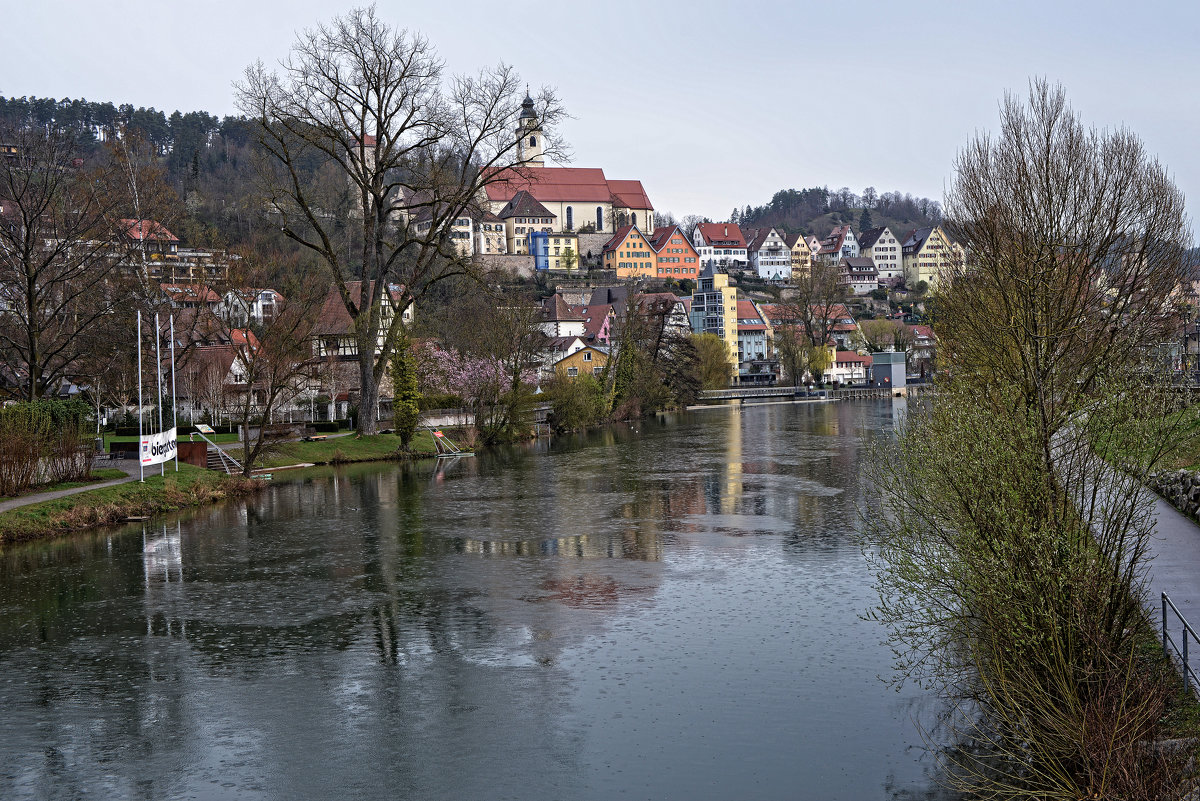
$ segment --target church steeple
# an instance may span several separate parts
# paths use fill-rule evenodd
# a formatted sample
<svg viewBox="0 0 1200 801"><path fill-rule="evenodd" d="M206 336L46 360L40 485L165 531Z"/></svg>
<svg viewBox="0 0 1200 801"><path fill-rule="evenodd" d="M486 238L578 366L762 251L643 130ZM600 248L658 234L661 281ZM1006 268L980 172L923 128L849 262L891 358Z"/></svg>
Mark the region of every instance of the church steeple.
<svg viewBox="0 0 1200 801"><path fill-rule="evenodd" d="M544 167L544 140L543 131L534 107L534 103L527 86L527 91L522 105L516 132L521 160L529 166Z"/></svg>

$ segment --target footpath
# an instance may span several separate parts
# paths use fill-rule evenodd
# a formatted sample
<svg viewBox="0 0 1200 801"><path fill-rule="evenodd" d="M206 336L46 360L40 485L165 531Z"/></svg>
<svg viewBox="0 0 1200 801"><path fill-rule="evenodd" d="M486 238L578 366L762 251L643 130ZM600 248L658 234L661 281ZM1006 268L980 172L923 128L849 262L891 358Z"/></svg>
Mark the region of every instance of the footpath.
<svg viewBox="0 0 1200 801"><path fill-rule="evenodd" d="M95 483L91 483L68 489L30 494L0 502L0 512L4 512L15 508L65 497L88 491L114 486L136 480L137 476L137 463L132 460L119 460L104 464L124 470L128 475L124 478L116 479Z"/></svg>
<svg viewBox="0 0 1200 801"><path fill-rule="evenodd" d="M1200 527L1156 494L1153 514L1156 523L1154 536L1150 544L1152 558L1149 564L1147 583L1150 594L1148 601L1154 609L1154 620L1161 626L1161 594L1165 592L1179 611L1193 627L1200 627ZM1173 639L1179 640L1177 620L1172 620L1173 615L1168 609L1168 626Z"/></svg>

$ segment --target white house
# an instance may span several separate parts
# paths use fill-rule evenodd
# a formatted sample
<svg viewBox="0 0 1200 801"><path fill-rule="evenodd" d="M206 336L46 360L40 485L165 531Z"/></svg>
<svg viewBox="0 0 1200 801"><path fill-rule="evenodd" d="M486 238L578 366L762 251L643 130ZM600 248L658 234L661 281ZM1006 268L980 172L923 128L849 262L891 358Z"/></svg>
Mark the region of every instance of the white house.
<svg viewBox="0 0 1200 801"><path fill-rule="evenodd" d="M271 321L282 308L284 300L283 296L275 290L267 288L249 288L229 290L220 301L217 312L222 318L234 324L243 326L252 324L261 325Z"/></svg>
<svg viewBox="0 0 1200 801"><path fill-rule="evenodd" d="M878 272L871 258L861 257L844 257L839 264L839 283L847 287L849 292L855 295L860 295L868 293L879 287Z"/></svg>
<svg viewBox="0 0 1200 801"><path fill-rule="evenodd" d="M869 377L869 372L872 362L872 358L869 354L863 355L853 351L837 350L834 362L824 375L825 380L844 384L851 383L861 383L867 381Z"/></svg>
<svg viewBox="0 0 1200 801"><path fill-rule="evenodd" d="M790 279L792 274L792 253L781 230L774 228L756 229L751 242L747 246L747 254L750 267L761 278L772 281L785 281Z"/></svg>
<svg viewBox="0 0 1200 801"><path fill-rule="evenodd" d="M697 251L702 267L711 263L717 266L727 268L744 266L747 262L747 245L743 233L737 224L729 223L702 223L697 225L692 237L692 242Z"/></svg>
<svg viewBox="0 0 1200 801"><path fill-rule="evenodd" d="M581 338L586 336L585 317L566 302L562 295L556 294L543 300L542 307L542 318L541 327L546 336L553 338Z"/></svg>
<svg viewBox="0 0 1200 801"><path fill-rule="evenodd" d="M821 247L818 256L823 262L829 265L836 265L842 258L851 257L856 257L860 255L858 241L850 225L843 225L834 228L830 234L821 243Z"/></svg>
<svg viewBox="0 0 1200 801"><path fill-rule="evenodd" d="M860 256L872 259L878 272L879 285L890 287L902 282L904 274L902 252L902 244L886 226L869 229L858 237Z"/></svg>

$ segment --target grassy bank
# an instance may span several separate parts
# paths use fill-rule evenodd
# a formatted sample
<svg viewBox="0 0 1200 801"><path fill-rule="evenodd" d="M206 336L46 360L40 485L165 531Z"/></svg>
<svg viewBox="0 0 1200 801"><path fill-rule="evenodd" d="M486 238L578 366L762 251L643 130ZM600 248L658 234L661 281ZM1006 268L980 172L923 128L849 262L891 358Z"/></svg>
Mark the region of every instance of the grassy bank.
<svg viewBox="0 0 1200 801"><path fill-rule="evenodd" d="M288 442L277 447L263 462L263 467L280 467L299 463L326 464L393 460L424 456L432 456L436 453L431 433L420 430L414 437L408 452L400 451L400 438L394 434L381 434L359 438L352 435L337 437L315 442Z"/></svg>
<svg viewBox="0 0 1200 801"><path fill-rule="evenodd" d="M226 498L252 493L261 487L261 483L181 464L179 473L169 472L164 476L148 476L144 483L132 482L79 493L67 497L24 506L0 514L0 544L53 536L72 531L117 523L128 517L150 515L213 502Z"/></svg>

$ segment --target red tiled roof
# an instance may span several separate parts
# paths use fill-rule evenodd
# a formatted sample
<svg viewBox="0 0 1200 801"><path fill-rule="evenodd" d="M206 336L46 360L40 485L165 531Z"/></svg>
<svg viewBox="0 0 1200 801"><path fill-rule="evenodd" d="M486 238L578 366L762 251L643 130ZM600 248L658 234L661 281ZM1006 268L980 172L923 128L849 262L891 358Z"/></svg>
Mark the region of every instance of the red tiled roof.
<svg viewBox="0 0 1200 801"><path fill-rule="evenodd" d="M220 297L207 286L200 284L165 284L160 284L160 290L169 298L174 301L182 301L193 300L198 302L213 303L220 301Z"/></svg>
<svg viewBox="0 0 1200 801"><path fill-rule="evenodd" d="M677 232L687 245L690 253L694 250L691 246L690 242L677 225L655 228L653 234L647 239L655 251L660 251Z"/></svg>
<svg viewBox="0 0 1200 801"><path fill-rule="evenodd" d="M236 346L247 345L252 349L257 349L259 342L255 334L250 329L232 329L230 332L231 343Z"/></svg>
<svg viewBox="0 0 1200 801"><path fill-rule="evenodd" d="M548 167L525 167L502 171L496 180L487 185L486 190L489 201L497 202L510 200L518 191L528 191L541 202L550 202L613 203L618 206L636 209L654 209L639 180L608 180L600 168Z"/></svg>
<svg viewBox="0 0 1200 801"><path fill-rule="evenodd" d="M836 362L842 364L857 363L861 363L868 367L872 364L873 360L870 354L864 355L851 351L837 351L836 356Z"/></svg>
<svg viewBox="0 0 1200 801"><path fill-rule="evenodd" d="M542 318L549 322L582 322L585 318L558 293L544 300L542 306Z"/></svg>
<svg viewBox="0 0 1200 801"><path fill-rule="evenodd" d="M121 233L136 241L156 240L157 241L178 242L179 240L164 226L156 221L150 220L121 219L118 223Z"/></svg>
<svg viewBox="0 0 1200 801"><path fill-rule="evenodd" d="M706 242L713 246L716 242L731 243L721 247L732 247L745 248L746 244L741 230L737 224L731 223L702 223L697 226Z"/></svg>
<svg viewBox="0 0 1200 801"><path fill-rule="evenodd" d="M353 333L353 327L352 320L335 285L330 287L321 310L311 332L316 335L328 335L332 334L343 335ZM362 281L351 281L345 283L353 304L359 305ZM393 290L388 290L393 300L397 300L398 293ZM373 292L373 281L368 284L368 296Z"/></svg>
<svg viewBox="0 0 1200 801"><path fill-rule="evenodd" d="M602 254L614 250L622 244L625 239L636 226L631 225L627 225L618 229L610 239L605 244L602 249Z"/></svg>
<svg viewBox="0 0 1200 801"><path fill-rule="evenodd" d="M738 299L737 302L737 319L761 318L753 302L749 300Z"/></svg>
<svg viewBox="0 0 1200 801"><path fill-rule="evenodd" d="M608 180L607 184L611 193L614 205L632 209L645 209L652 210L653 207L642 185L639 180Z"/></svg>

